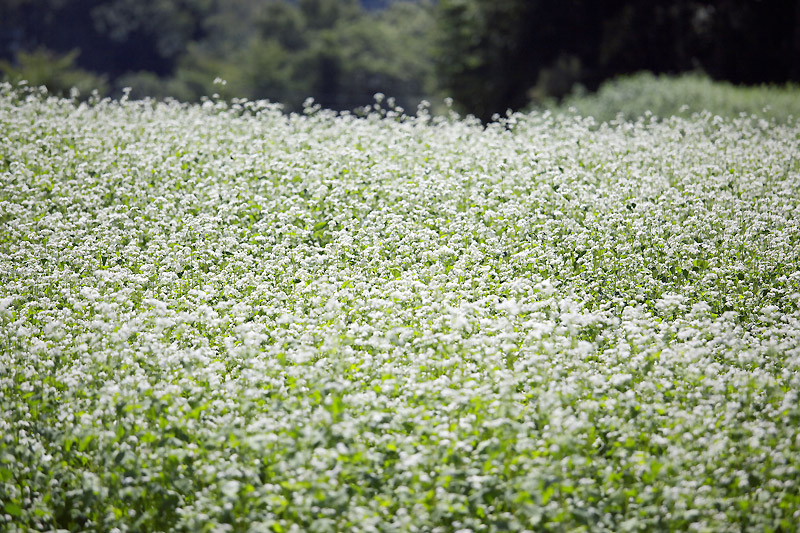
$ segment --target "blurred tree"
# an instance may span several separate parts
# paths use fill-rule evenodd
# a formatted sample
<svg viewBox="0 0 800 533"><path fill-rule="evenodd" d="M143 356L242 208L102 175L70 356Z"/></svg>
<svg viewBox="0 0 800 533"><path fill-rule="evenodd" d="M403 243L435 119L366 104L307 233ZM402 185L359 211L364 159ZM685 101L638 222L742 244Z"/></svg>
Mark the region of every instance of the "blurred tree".
<svg viewBox="0 0 800 533"><path fill-rule="evenodd" d="M304 99L312 93L312 74L303 69L296 53L289 50L276 38L257 38L252 41L247 49L243 50L238 61L240 67L238 75L234 76L234 83L240 83L240 93L245 90L250 98L268 98L273 101L284 103L291 109L299 109Z"/></svg>
<svg viewBox="0 0 800 533"><path fill-rule="evenodd" d="M716 78L745 83L800 81L800 0L652 0L644 3L625 0L69 0L0 0L0 58L16 69L19 53L43 47L62 55L80 49L71 67L104 74L118 88L133 85L135 94L167 94L193 99L213 91L249 97L283 99L292 107L311 94L325 105L340 108L367 103L374 91L395 95L408 106L416 93L431 93L434 69L439 93L454 97L463 109L487 120L494 114L525 106L529 98L560 97L577 82L592 90L608 77L645 69L663 74L702 69ZM226 86L212 85L216 76L229 80Z"/></svg>
<svg viewBox="0 0 800 533"><path fill-rule="evenodd" d="M795 48L800 49L800 2L796 0L772 0L768 2L753 0L653 0L645 3L631 3L617 2L613 9L608 9L602 38L598 46L597 74L592 81L594 85L613 75L643 70L649 70L658 73L676 73L701 69L717 79L740 83L781 83L789 81L800 81L800 68L797 73L793 66L798 62Z"/></svg>
<svg viewBox="0 0 800 533"><path fill-rule="evenodd" d="M207 31L204 38L191 43L180 60L174 75L175 84L183 88L179 92L192 95L191 100L214 93L227 97L265 98L287 104L290 109L300 108L302 101L312 93L313 75L308 69L308 32L305 19L297 5L282 1L236 0L230 3L223 3L205 22ZM226 85L213 85L214 78L224 78Z"/></svg>
<svg viewBox="0 0 800 533"><path fill-rule="evenodd" d="M12 60L18 51L25 49L31 50L44 44L43 39L50 29L59 23L58 13L69 0L2 0L0 4L0 47L0 58Z"/></svg>
<svg viewBox="0 0 800 533"><path fill-rule="evenodd" d="M167 74L173 69L178 59L184 53L190 41L203 37L202 23L211 15L214 4L213 0L104 0L90 10L91 18L96 32L110 41L118 54L130 54L121 62L122 68L117 67L110 70L132 70L140 68L152 71L158 74Z"/></svg>
<svg viewBox="0 0 800 533"><path fill-rule="evenodd" d="M184 90L179 92L198 96L215 92L223 96L266 98L286 104L290 110L300 109L304 100L310 96L323 106L335 109L348 109L372 103L376 91L396 97L399 105L413 106L431 91L433 67L430 58L429 41L433 27L428 2L395 2L386 9L368 12L361 9L357 2L332 0L306 0L296 3L275 0L259 3L237 0L235 4L241 13L233 18L226 7L209 18L209 30L204 39L191 44L179 62L174 79ZM240 17L248 18L241 28L230 25ZM225 78L225 86L211 85L215 77Z"/></svg>
<svg viewBox="0 0 800 533"><path fill-rule="evenodd" d="M256 22L259 34L266 39L275 39L287 50L296 51L305 48L308 44L308 30L306 17L296 4L283 1L273 1L267 3L260 12Z"/></svg>
<svg viewBox="0 0 800 533"><path fill-rule="evenodd" d="M500 0L491 2L482 0L440 0L437 4L436 15L438 32L436 63L442 89L454 98L461 108L487 121L494 113L504 113L508 108L517 109L527 104L529 90L538 84L542 90L564 92L576 78L581 77L584 63L590 65L601 35L603 16L613 9L614 2L606 0ZM546 79L539 79L544 71Z"/></svg>
<svg viewBox="0 0 800 533"><path fill-rule="evenodd" d="M30 53L19 52L15 64L5 60L0 60L0 71L5 79L15 84L25 80L29 86L46 86L50 93L63 96L69 95L72 88L76 89L84 96L88 96L95 90L102 96L108 91L108 86L105 78L75 67L74 63L79 54L79 50L74 50L64 55L59 55L42 48Z"/></svg>
<svg viewBox="0 0 800 533"><path fill-rule="evenodd" d="M130 97L134 99L142 99L149 97L160 100L169 97L182 101L196 100L197 96L189 87L174 76L160 77L151 71L135 71L126 73L116 79L114 85L117 92L121 93L124 88L131 88ZM202 94L211 94L206 91Z"/></svg>
<svg viewBox="0 0 800 533"><path fill-rule="evenodd" d="M33 50L42 46L62 54L76 48L82 51L76 64L82 68L106 74L113 79L128 71L147 70L163 75L170 73L190 40L202 38L200 22L208 16L213 0L0 0L0 56L12 61L17 50Z"/></svg>
<svg viewBox="0 0 800 533"><path fill-rule="evenodd" d="M621 0L439 0L436 10L438 33L436 58L442 90L455 98L463 110L470 111L485 120L495 113L522 106L528 93L540 97L562 95L576 81L594 89L606 78L641 70L665 73L704 70L716 78L741 83L800 81L800 0L652 0L648 2L632 2Z"/></svg>
<svg viewBox="0 0 800 533"><path fill-rule="evenodd" d="M306 22L307 27L313 30L329 29L333 27L340 21L350 18L356 18L362 16L362 10L357 0L299 0L299 7Z"/></svg>
<svg viewBox="0 0 800 533"><path fill-rule="evenodd" d="M800 0L772 0L768 1L746 0L717 0L702 3L701 11L706 19L707 29L703 46L700 50L703 66L713 77L739 83L753 84L769 82L778 83L789 81L800 81L799 63L800 33Z"/></svg>
<svg viewBox="0 0 800 533"><path fill-rule="evenodd" d="M341 70L340 88L343 98L342 107L353 107L370 103L375 93L381 92L394 97L398 105L411 108L435 90L433 63L431 59L431 39L434 28L428 5L408 2L396 2L383 11L369 12L358 18L342 20L335 28L336 48L340 54Z"/></svg>
<svg viewBox="0 0 800 533"><path fill-rule="evenodd" d="M533 72L526 55L532 51L524 49L526 28L524 22L531 17L531 8L526 0L499 0L495 2L482 2L474 0L440 0L437 4L437 27L436 60L437 70L442 90L455 99L462 109L468 111L485 120L496 112L502 112L509 107L519 107L525 103L525 91L535 81Z"/></svg>

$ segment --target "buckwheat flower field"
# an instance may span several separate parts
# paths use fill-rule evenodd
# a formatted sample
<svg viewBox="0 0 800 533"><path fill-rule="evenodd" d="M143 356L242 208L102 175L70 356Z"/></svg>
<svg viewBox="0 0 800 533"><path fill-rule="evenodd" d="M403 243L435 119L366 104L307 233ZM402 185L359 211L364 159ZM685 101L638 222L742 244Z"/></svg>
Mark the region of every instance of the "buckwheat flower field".
<svg viewBox="0 0 800 533"><path fill-rule="evenodd" d="M0 89L0 531L462 531L798 531L800 509L800 122L698 115L597 124L592 118L546 113L512 114L486 126L458 116L431 117L424 107L409 115L385 105L363 114L336 114L308 104L304 113L288 115L269 102L207 100L200 105L91 99L85 103L3 85Z"/></svg>

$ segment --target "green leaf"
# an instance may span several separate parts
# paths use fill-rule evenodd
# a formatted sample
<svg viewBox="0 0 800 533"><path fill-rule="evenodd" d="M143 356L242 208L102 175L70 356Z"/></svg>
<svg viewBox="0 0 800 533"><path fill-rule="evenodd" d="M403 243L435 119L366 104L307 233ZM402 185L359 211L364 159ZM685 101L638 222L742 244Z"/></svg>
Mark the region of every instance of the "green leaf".
<svg viewBox="0 0 800 533"><path fill-rule="evenodd" d="M21 516L22 512L22 508L17 504L13 502L7 502L4 507L5 512L13 517L17 517Z"/></svg>
<svg viewBox="0 0 800 533"><path fill-rule="evenodd" d="M94 436L90 434L91 435L86 435L81 441L78 447L78 450L82 452L86 450L89 445L94 438Z"/></svg>
<svg viewBox="0 0 800 533"><path fill-rule="evenodd" d="M553 484L545 488L542 493L542 505L546 505L552 498L555 492Z"/></svg>

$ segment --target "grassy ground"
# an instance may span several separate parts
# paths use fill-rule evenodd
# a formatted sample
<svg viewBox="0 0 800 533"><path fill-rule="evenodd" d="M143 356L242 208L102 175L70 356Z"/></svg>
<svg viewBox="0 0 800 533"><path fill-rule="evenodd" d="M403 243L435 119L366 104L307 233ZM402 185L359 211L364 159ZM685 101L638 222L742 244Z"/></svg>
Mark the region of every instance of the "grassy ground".
<svg viewBox="0 0 800 533"><path fill-rule="evenodd" d="M286 116L267 102L209 102L194 107L175 103L96 101L82 104L13 90L5 85L0 97L0 529L99 531L792 531L800 520L800 196L800 125L701 114L612 125L561 114L519 114L487 127L455 117L403 116L385 108L360 118L307 107L305 114Z"/></svg>

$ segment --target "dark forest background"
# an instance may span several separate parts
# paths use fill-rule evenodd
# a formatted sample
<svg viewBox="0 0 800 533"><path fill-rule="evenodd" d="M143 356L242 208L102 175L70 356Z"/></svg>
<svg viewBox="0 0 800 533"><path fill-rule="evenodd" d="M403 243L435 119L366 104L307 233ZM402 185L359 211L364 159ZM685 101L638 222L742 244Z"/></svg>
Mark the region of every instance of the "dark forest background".
<svg viewBox="0 0 800 533"><path fill-rule="evenodd" d="M13 82L25 79L32 85L46 85L54 93L66 93L75 86L86 96L95 88L102 95L121 96L124 87L131 87L131 97L172 97L189 102L216 93L225 98L271 99L295 111L309 95L324 107L344 110L371 103L377 91L396 98L397 104L413 110L420 100L452 96L459 110L486 119L509 108L520 109L538 101L561 98L576 87L594 90L607 78L644 70L659 73L702 72L713 78L739 84L800 82L800 0L421 0L0 0L0 75Z"/></svg>

